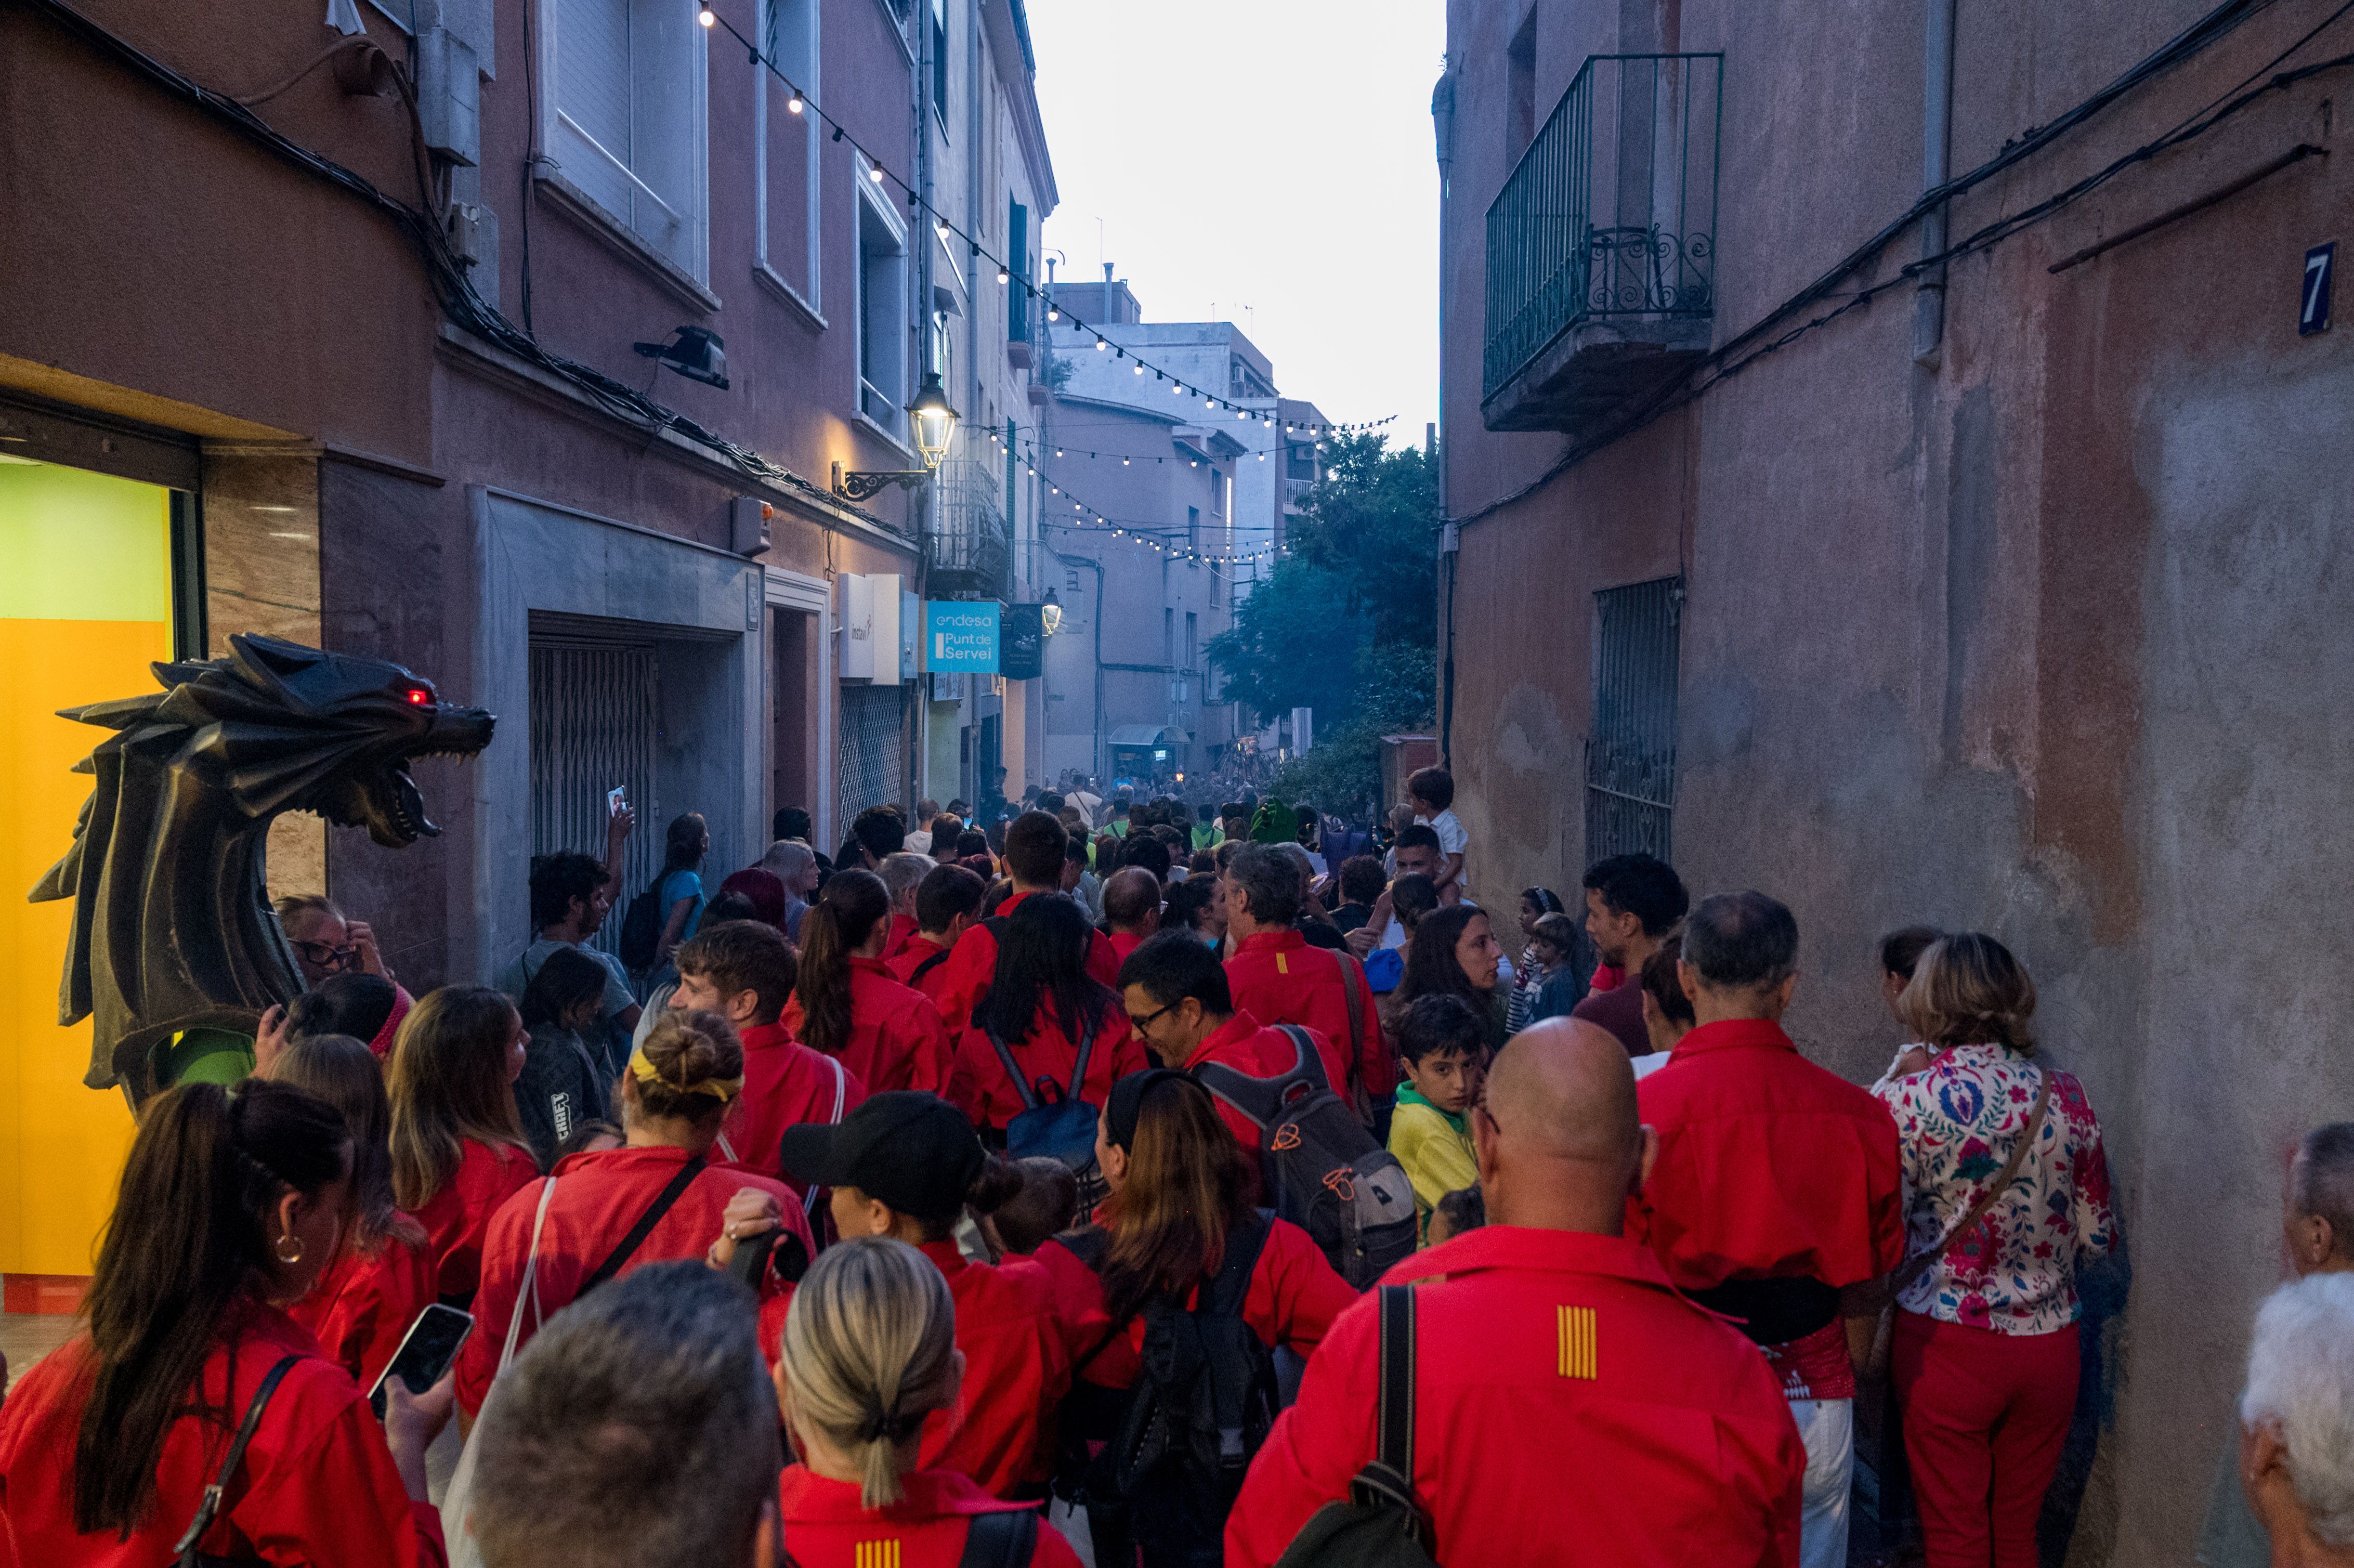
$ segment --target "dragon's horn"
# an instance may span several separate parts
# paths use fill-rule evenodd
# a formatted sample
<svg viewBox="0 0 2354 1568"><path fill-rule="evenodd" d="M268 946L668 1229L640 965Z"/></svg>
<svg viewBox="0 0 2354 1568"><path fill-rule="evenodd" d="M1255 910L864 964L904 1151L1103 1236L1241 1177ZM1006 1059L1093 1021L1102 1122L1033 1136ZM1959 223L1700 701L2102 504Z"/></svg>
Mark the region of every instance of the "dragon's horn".
<svg viewBox="0 0 2354 1568"><path fill-rule="evenodd" d="M57 711L58 716L75 722L118 730L127 729L147 718L164 699L161 693L136 697L90 704Z"/></svg>

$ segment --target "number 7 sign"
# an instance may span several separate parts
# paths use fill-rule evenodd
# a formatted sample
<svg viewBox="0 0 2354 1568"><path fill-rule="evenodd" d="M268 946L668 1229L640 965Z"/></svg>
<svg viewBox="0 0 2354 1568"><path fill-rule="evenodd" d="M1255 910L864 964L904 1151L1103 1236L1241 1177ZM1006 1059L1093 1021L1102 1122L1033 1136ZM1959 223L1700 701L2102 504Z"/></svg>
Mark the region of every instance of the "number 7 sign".
<svg viewBox="0 0 2354 1568"><path fill-rule="evenodd" d="M2302 298L2298 330L2300 335L2311 335L2327 330L2330 324L2331 298L2335 241L2312 248L2306 253L2302 283Z"/></svg>

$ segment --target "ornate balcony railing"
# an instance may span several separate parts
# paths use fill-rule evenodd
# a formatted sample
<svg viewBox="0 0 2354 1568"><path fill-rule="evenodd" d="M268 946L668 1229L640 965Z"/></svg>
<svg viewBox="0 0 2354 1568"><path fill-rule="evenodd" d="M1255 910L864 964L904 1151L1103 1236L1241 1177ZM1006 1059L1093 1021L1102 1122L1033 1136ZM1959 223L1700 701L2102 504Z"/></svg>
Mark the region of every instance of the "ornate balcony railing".
<svg viewBox="0 0 2354 1568"><path fill-rule="evenodd" d="M943 461L933 478L937 494L933 528L925 540L929 591L938 597L1007 598L1010 589L1011 540L1002 507L1002 470L999 464L983 458L950 458Z"/></svg>
<svg viewBox="0 0 2354 1568"><path fill-rule="evenodd" d="M1490 397L1575 326L1612 318L1708 318L1712 313L1716 283L1714 241L1722 58L1719 54L1596 56L1588 58L1488 209L1483 398Z"/></svg>

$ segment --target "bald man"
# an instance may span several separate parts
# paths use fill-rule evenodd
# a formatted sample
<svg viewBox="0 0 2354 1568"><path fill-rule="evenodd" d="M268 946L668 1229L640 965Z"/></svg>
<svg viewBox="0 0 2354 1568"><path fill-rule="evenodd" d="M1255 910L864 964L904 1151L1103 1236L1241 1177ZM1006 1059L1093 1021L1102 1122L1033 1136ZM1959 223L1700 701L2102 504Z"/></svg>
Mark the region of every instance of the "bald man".
<svg viewBox="0 0 2354 1568"><path fill-rule="evenodd" d="M1497 1057L1471 1123L1490 1224L1418 1254L1385 1275L1383 1286L1407 1287L1416 1318L1412 1476L1438 1562L1577 1568L1645 1561L1794 1568L1806 1455L1777 1384L1748 1340L1678 1294L1648 1248L1621 1235L1628 1198L1641 1187L1656 1142L1638 1119L1635 1081L1622 1044L1589 1022L1553 1018L1513 1038ZM1273 1564L1320 1508L1347 1499L1352 1478L1375 1457L1382 1293L1375 1292L1338 1319L1308 1369L1297 1404L1280 1416L1253 1465L1226 1527L1227 1564Z"/></svg>
<svg viewBox="0 0 2354 1568"><path fill-rule="evenodd" d="M1109 929L1111 949L1122 963L1161 927L1162 888L1150 871L1140 866L1128 866L1112 873L1102 885L1102 904L1105 921Z"/></svg>

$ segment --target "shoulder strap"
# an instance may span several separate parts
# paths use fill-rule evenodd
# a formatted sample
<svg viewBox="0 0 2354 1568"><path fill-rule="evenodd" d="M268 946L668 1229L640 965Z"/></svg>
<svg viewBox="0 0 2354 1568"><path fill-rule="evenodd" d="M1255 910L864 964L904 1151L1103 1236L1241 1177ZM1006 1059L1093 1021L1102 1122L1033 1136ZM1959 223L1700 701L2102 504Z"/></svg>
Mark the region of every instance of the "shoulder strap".
<svg viewBox="0 0 2354 1568"><path fill-rule="evenodd" d="M846 1094L846 1074L838 1057L827 1056L827 1060L832 1069L833 1081L833 1100L828 1125L839 1124L843 1117Z"/></svg>
<svg viewBox="0 0 2354 1568"><path fill-rule="evenodd" d="M1259 1256L1271 1232L1274 1216L1267 1211L1254 1210L1246 1224L1230 1234L1218 1272L1207 1282L1197 1299L1195 1311L1218 1316L1239 1316Z"/></svg>
<svg viewBox="0 0 2354 1568"><path fill-rule="evenodd" d="M302 1357L298 1353L289 1353L277 1361L260 1383L228 1447L220 1468L213 1482L206 1488L196 1512L173 1550L186 1559L217 1519L226 1489L241 1466L248 1446L260 1424L264 1409L285 1374Z"/></svg>
<svg viewBox="0 0 2354 1568"><path fill-rule="evenodd" d="M684 1162L613 1251L588 1276L575 1293L574 1299L578 1299L617 1275L650 1234L655 1225L705 1168L702 1157L695 1156Z"/></svg>
<svg viewBox="0 0 2354 1568"><path fill-rule="evenodd" d="M1037 1540L1038 1513L1033 1506L971 1515L959 1568L1024 1568L1034 1561Z"/></svg>
<svg viewBox="0 0 2354 1568"><path fill-rule="evenodd" d="M1277 1026L1293 1042L1298 1058L1291 1071L1286 1077L1307 1076L1317 1088L1333 1090L1320 1052L1305 1029L1296 1024L1286 1023Z"/></svg>
<svg viewBox="0 0 2354 1568"><path fill-rule="evenodd" d="M1350 1061L1352 1065L1362 1059L1363 1028L1363 1007L1360 987L1363 982L1362 967L1352 953L1342 949L1334 952L1341 969L1350 1033Z"/></svg>
<svg viewBox="0 0 2354 1568"><path fill-rule="evenodd" d="M1412 1286L1380 1287L1379 1390L1377 1414L1377 1460L1410 1483L1414 1473L1414 1430L1416 1398L1416 1297Z"/></svg>
<svg viewBox="0 0 2354 1568"><path fill-rule="evenodd" d="M949 959L953 955L953 948L944 948L938 952L921 961L910 973L907 983L916 987L924 977Z"/></svg>
<svg viewBox="0 0 2354 1568"><path fill-rule="evenodd" d="M1910 1258L1892 1278L1888 1291L1892 1297L1908 1287L1984 1217L2015 1181L2039 1135L2048 1109L2052 1089L2050 1070L2041 1072L2039 1091L2027 1123L2003 1167L1971 1208L1934 1247Z"/></svg>
<svg viewBox="0 0 2354 1568"><path fill-rule="evenodd" d="M1072 1102L1081 1099L1093 1044L1101 1022L1099 1017L1096 1022L1085 1024L1067 1098Z"/></svg>
<svg viewBox="0 0 2354 1568"><path fill-rule="evenodd" d="M984 1032L1021 1099L1025 1110L1038 1109L1038 1099L1007 1045L994 1028L984 1026Z"/></svg>
<svg viewBox="0 0 2354 1568"><path fill-rule="evenodd" d="M520 1280L497 1372L503 1373L514 1358L520 1335L520 1327L527 1302L534 1313L535 1330L539 1317L535 1286L539 1242L547 1211L557 1179L552 1174L544 1180L542 1195L536 1209L524 1273Z"/></svg>

